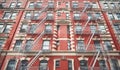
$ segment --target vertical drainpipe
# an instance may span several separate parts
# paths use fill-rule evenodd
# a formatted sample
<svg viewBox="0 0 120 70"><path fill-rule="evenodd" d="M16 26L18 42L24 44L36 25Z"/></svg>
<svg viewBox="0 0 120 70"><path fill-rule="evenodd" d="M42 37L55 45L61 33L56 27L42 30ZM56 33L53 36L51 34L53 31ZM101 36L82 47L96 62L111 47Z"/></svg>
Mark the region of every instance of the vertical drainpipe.
<svg viewBox="0 0 120 70"><path fill-rule="evenodd" d="M24 10L21 11L20 9L19 14L21 16L18 16L19 18L15 20L19 20L15 22L16 26L14 31L12 32L14 32L11 37L11 39L8 45L7 50L11 49L10 48L10 46L12 42L14 39L15 35L17 31L17 29L19 25L20 21L22 17L22 15L24 12ZM5 59L6 58L7 52L5 52L5 55L2 62L0 63L2 64L0 68L0 70L2 70ZM26 8L28 0L26 0L24 7L25 8ZM24 3L24 2L23 1L23 3Z"/></svg>

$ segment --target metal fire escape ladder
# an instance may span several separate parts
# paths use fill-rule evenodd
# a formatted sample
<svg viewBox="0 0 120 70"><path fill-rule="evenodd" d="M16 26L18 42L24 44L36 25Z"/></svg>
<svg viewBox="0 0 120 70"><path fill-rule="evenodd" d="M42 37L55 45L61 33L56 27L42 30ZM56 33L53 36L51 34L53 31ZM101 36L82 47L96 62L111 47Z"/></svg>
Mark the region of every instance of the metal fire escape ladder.
<svg viewBox="0 0 120 70"><path fill-rule="evenodd" d="M36 32L40 25L46 20L47 16L44 18L43 19L43 20L39 23L35 29L35 33Z"/></svg>
<svg viewBox="0 0 120 70"><path fill-rule="evenodd" d="M101 51L99 51L101 50L97 51L97 55L96 55L95 59L91 68L91 70L94 70L94 67L98 57L99 57Z"/></svg>
<svg viewBox="0 0 120 70"><path fill-rule="evenodd" d="M95 30L92 34L92 36L91 36L89 41L86 47L86 51L87 50L93 37L96 31Z"/></svg>
<svg viewBox="0 0 120 70"><path fill-rule="evenodd" d="M82 29L82 33L80 34L82 34L87 25L91 19L89 16L88 19L86 23Z"/></svg>
<svg viewBox="0 0 120 70"><path fill-rule="evenodd" d="M84 12L85 12L89 5L87 5L83 10L81 13L81 17Z"/></svg>
<svg viewBox="0 0 120 70"><path fill-rule="evenodd" d="M29 69L31 65L35 62L42 52L40 49L39 51L35 56L30 62L27 66L27 69ZM42 36L43 34L44 36L44 29L43 31L37 38L33 43L33 45L37 43Z"/></svg>
<svg viewBox="0 0 120 70"><path fill-rule="evenodd" d="M43 12L48 8L48 5L45 7L40 11L40 16L42 13Z"/></svg>

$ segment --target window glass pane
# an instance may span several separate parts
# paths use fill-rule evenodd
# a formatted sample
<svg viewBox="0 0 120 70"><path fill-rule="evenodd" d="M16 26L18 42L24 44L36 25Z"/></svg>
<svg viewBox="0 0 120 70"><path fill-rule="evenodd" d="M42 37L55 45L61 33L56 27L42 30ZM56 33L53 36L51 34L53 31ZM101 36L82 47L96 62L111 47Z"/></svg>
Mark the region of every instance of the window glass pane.
<svg viewBox="0 0 120 70"><path fill-rule="evenodd" d="M26 24L22 24L22 26L20 30L20 32L27 32L28 28L28 25Z"/></svg>
<svg viewBox="0 0 120 70"><path fill-rule="evenodd" d="M26 42L25 49L26 51L30 51L33 45L33 40L27 40Z"/></svg>
<svg viewBox="0 0 120 70"><path fill-rule="evenodd" d="M20 3L19 1L16 6L18 8L22 5L21 1Z"/></svg>
<svg viewBox="0 0 120 70"><path fill-rule="evenodd" d="M11 15L11 13L9 12L5 12L3 18L4 19L9 19Z"/></svg>
<svg viewBox="0 0 120 70"><path fill-rule="evenodd" d="M116 13L118 20L120 20L120 13Z"/></svg>
<svg viewBox="0 0 120 70"><path fill-rule="evenodd" d="M60 61L58 60L56 60L56 67L59 67L60 65Z"/></svg>
<svg viewBox="0 0 120 70"><path fill-rule="evenodd" d="M37 26L36 24L32 24L30 28L30 33L34 33Z"/></svg>
<svg viewBox="0 0 120 70"><path fill-rule="evenodd" d="M18 70L27 70L28 60L22 60L20 64L20 69Z"/></svg>
<svg viewBox="0 0 120 70"><path fill-rule="evenodd" d="M85 49L84 45L85 47L84 42L83 40L79 40L77 44L77 50L82 51L86 50Z"/></svg>
<svg viewBox="0 0 120 70"><path fill-rule="evenodd" d="M110 19L114 19L114 17L112 13L108 13L108 15Z"/></svg>
<svg viewBox="0 0 120 70"><path fill-rule="evenodd" d="M48 50L50 45L50 41L43 41L43 48L41 49L45 50Z"/></svg>
<svg viewBox="0 0 120 70"><path fill-rule="evenodd" d="M77 2L73 2L73 8L78 8L78 3Z"/></svg>
<svg viewBox="0 0 120 70"><path fill-rule="evenodd" d="M7 25L4 31L4 33L9 33L11 29L12 25Z"/></svg>
<svg viewBox="0 0 120 70"><path fill-rule="evenodd" d="M106 51L107 50L113 50L112 47L112 45L110 41L104 41Z"/></svg>
<svg viewBox="0 0 120 70"><path fill-rule="evenodd" d="M97 4L95 3L91 4L93 5L93 8L98 8Z"/></svg>
<svg viewBox="0 0 120 70"><path fill-rule="evenodd" d="M112 67L111 66L112 70L119 70L119 64L117 59L111 59Z"/></svg>
<svg viewBox="0 0 120 70"><path fill-rule="evenodd" d="M99 62L100 70L107 70L106 63L105 65L105 60L99 60Z"/></svg>
<svg viewBox="0 0 120 70"><path fill-rule="evenodd" d="M30 2L29 7L30 8L34 8L34 2Z"/></svg>
<svg viewBox="0 0 120 70"><path fill-rule="evenodd" d="M15 19L17 15L17 12L15 12L11 15L11 19Z"/></svg>
<svg viewBox="0 0 120 70"><path fill-rule="evenodd" d="M111 7L114 8L116 7L114 3L111 3Z"/></svg>
<svg viewBox="0 0 120 70"><path fill-rule="evenodd" d="M16 4L17 3L13 2L10 4L10 8L14 8Z"/></svg>
<svg viewBox="0 0 120 70"><path fill-rule="evenodd" d="M1 49L3 45L5 40L4 39L0 39L0 49Z"/></svg>
<svg viewBox="0 0 120 70"><path fill-rule="evenodd" d="M106 33L106 29L105 26L100 24L99 27L100 32L102 33Z"/></svg>
<svg viewBox="0 0 120 70"><path fill-rule="evenodd" d="M15 47L14 45L14 50L21 50L22 48L21 49L22 41L23 40L16 40Z"/></svg>
<svg viewBox="0 0 120 70"><path fill-rule="evenodd" d="M116 24L114 25L115 33L120 34L120 25L118 24Z"/></svg>
<svg viewBox="0 0 120 70"><path fill-rule="evenodd" d="M46 60L42 60L41 62L40 60L40 69L38 70L47 70L47 66L48 62Z"/></svg>
<svg viewBox="0 0 120 70"><path fill-rule="evenodd" d="M95 40L94 43L96 50L99 51L101 50L100 41L99 40Z"/></svg>
<svg viewBox="0 0 120 70"><path fill-rule="evenodd" d="M80 63L80 70L88 70L88 68L87 61L85 60L81 60Z"/></svg>
<svg viewBox="0 0 120 70"><path fill-rule="evenodd" d="M8 62L8 64L6 70L15 70L15 68L16 60L12 59Z"/></svg>
<svg viewBox="0 0 120 70"><path fill-rule="evenodd" d="M104 8L108 8L108 4L106 3L104 3Z"/></svg>
<svg viewBox="0 0 120 70"><path fill-rule="evenodd" d="M31 17L31 13L30 12L26 12L25 17L25 19L30 19Z"/></svg>
<svg viewBox="0 0 120 70"><path fill-rule="evenodd" d="M92 33L95 33L96 30L96 26L95 25L91 25L90 28Z"/></svg>
<svg viewBox="0 0 120 70"><path fill-rule="evenodd" d="M70 60L68 60L68 70L72 70L72 61Z"/></svg>
<svg viewBox="0 0 120 70"><path fill-rule="evenodd" d="M4 24L0 24L0 33L2 33L5 27L4 28Z"/></svg>

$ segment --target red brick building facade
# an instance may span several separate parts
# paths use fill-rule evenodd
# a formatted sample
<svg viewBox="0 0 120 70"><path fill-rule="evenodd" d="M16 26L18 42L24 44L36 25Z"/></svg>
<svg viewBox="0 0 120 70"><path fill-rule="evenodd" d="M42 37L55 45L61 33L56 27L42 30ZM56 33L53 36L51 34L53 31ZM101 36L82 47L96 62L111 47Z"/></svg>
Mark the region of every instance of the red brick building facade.
<svg viewBox="0 0 120 70"><path fill-rule="evenodd" d="M0 66L1 70L120 70L120 16L120 4L119 0L112 1L106 0L51 0L3 0L1 1L0 2Z"/></svg>

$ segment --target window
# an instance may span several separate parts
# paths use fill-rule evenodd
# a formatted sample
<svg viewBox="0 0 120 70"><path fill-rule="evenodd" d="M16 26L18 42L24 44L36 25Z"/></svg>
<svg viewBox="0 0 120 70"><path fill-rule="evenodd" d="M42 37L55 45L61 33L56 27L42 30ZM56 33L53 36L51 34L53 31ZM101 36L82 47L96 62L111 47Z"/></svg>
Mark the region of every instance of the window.
<svg viewBox="0 0 120 70"><path fill-rule="evenodd" d="M112 68L111 66L112 69L110 70L119 70L120 69L119 64L117 59L111 59L112 66L111 64Z"/></svg>
<svg viewBox="0 0 120 70"><path fill-rule="evenodd" d="M60 66L60 62L61 61L57 60L56 60L55 64L56 62L55 66L58 67Z"/></svg>
<svg viewBox="0 0 120 70"><path fill-rule="evenodd" d="M106 33L106 29L104 25L102 24L100 24L99 27L99 31L102 33Z"/></svg>
<svg viewBox="0 0 120 70"><path fill-rule="evenodd" d="M0 33L2 33L3 32L5 27L4 28L4 24L0 24Z"/></svg>
<svg viewBox="0 0 120 70"><path fill-rule="evenodd" d="M15 19L17 15L17 12L12 13L8 12L5 12L4 17L3 15L3 19Z"/></svg>
<svg viewBox="0 0 120 70"><path fill-rule="evenodd" d="M30 12L26 12L25 17L25 19L31 19L31 13Z"/></svg>
<svg viewBox="0 0 120 70"><path fill-rule="evenodd" d="M81 60L80 63L80 70L88 70L87 60Z"/></svg>
<svg viewBox="0 0 120 70"><path fill-rule="evenodd" d="M88 15L88 18L92 18L92 14L90 13L86 14Z"/></svg>
<svg viewBox="0 0 120 70"><path fill-rule="evenodd" d="M4 33L9 33L11 29L12 25L6 25L5 30L4 28Z"/></svg>
<svg viewBox="0 0 120 70"><path fill-rule="evenodd" d="M66 13L66 19L69 19L69 15L70 14Z"/></svg>
<svg viewBox="0 0 120 70"><path fill-rule="evenodd" d="M39 12L35 12L34 15L33 19L35 20L39 19Z"/></svg>
<svg viewBox="0 0 120 70"><path fill-rule="evenodd" d="M20 64L19 70L27 70L28 60L22 60Z"/></svg>
<svg viewBox="0 0 120 70"><path fill-rule="evenodd" d="M72 49L71 48L71 44L69 43L71 43L69 39L67 44L68 46L68 50Z"/></svg>
<svg viewBox="0 0 120 70"><path fill-rule="evenodd" d="M106 3L104 3L104 8L108 8L108 4Z"/></svg>
<svg viewBox="0 0 120 70"><path fill-rule="evenodd" d="M42 2L37 2L35 6L35 8L41 8L42 6Z"/></svg>
<svg viewBox="0 0 120 70"><path fill-rule="evenodd" d="M12 12L11 19L15 19L17 15L17 12L14 12L13 14Z"/></svg>
<svg viewBox="0 0 120 70"><path fill-rule="evenodd" d="M92 7L90 3L89 2L85 2L85 4L84 2L85 8L91 8Z"/></svg>
<svg viewBox="0 0 120 70"><path fill-rule="evenodd" d="M19 7L23 4L20 2L18 2L16 6L17 8L21 8Z"/></svg>
<svg viewBox="0 0 120 70"><path fill-rule="evenodd" d="M104 41L106 51L107 50L113 50L112 45L110 41L106 40L107 41Z"/></svg>
<svg viewBox="0 0 120 70"><path fill-rule="evenodd" d="M30 28L29 33L35 33L35 32L37 25L36 24L32 24Z"/></svg>
<svg viewBox="0 0 120 70"><path fill-rule="evenodd" d="M21 32L27 32L28 28L28 25L26 24L22 24L20 31Z"/></svg>
<svg viewBox="0 0 120 70"><path fill-rule="evenodd" d="M47 20L52 20L53 18L53 14L52 13L48 13L47 16Z"/></svg>
<svg viewBox="0 0 120 70"><path fill-rule="evenodd" d="M15 2L11 2L10 6L8 7L13 8L17 5L16 4Z"/></svg>
<svg viewBox="0 0 120 70"><path fill-rule="evenodd" d="M96 31L96 26L95 25L91 25L90 28L92 33L95 33Z"/></svg>
<svg viewBox="0 0 120 70"><path fill-rule="evenodd" d="M70 3L66 2L66 8L69 8L69 4Z"/></svg>
<svg viewBox="0 0 120 70"><path fill-rule="evenodd" d="M61 16L61 12L57 12L57 16Z"/></svg>
<svg viewBox="0 0 120 70"><path fill-rule="evenodd" d="M105 60L99 60L99 62L100 70L108 70L105 63Z"/></svg>
<svg viewBox="0 0 120 70"><path fill-rule="evenodd" d="M30 2L29 7L30 8L34 8L34 2Z"/></svg>
<svg viewBox="0 0 120 70"><path fill-rule="evenodd" d="M114 8L116 7L114 3L111 3L111 7Z"/></svg>
<svg viewBox="0 0 120 70"><path fill-rule="evenodd" d="M18 51L21 50L22 40L16 40L16 42L14 46L14 50Z"/></svg>
<svg viewBox="0 0 120 70"><path fill-rule="evenodd" d="M97 4L95 3L93 3L92 6L92 8L98 8Z"/></svg>
<svg viewBox="0 0 120 70"><path fill-rule="evenodd" d="M52 2L48 2L48 8L54 8L54 3Z"/></svg>
<svg viewBox="0 0 120 70"><path fill-rule="evenodd" d="M52 26L50 25L46 25L45 30L46 33L49 34L50 34L52 30Z"/></svg>
<svg viewBox="0 0 120 70"><path fill-rule="evenodd" d="M76 34L80 34L82 32L82 28L81 25L76 25L75 29L76 33Z"/></svg>
<svg viewBox="0 0 120 70"><path fill-rule="evenodd" d="M3 18L4 19L9 19L11 15L11 13L9 12L5 12Z"/></svg>
<svg viewBox="0 0 120 70"><path fill-rule="evenodd" d="M15 68L16 60L14 59L10 59L12 60L9 60L6 70L15 70Z"/></svg>
<svg viewBox="0 0 120 70"><path fill-rule="evenodd" d="M50 41L46 40L44 42L43 40L43 45L42 49L45 50L49 50L50 45Z"/></svg>
<svg viewBox="0 0 120 70"><path fill-rule="evenodd" d="M76 13L74 13L74 19L76 20L80 20L80 14Z"/></svg>
<svg viewBox="0 0 120 70"><path fill-rule="evenodd" d="M120 19L120 13L116 13L116 15L118 19L119 21Z"/></svg>
<svg viewBox="0 0 120 70"><path fill-rule="evenodd" d="M58 2L58 5L61 5L61 2Z"/></svg>
<svg viewBox="0 0 120 70"><path fill-rule="evenodd" d="M72 70L72 61L70 60L68 60L68 70Z"/></svg>
<svg viewBox="0 0 120 70"><path fill-rule="evenodd" d="M85 51L85 48L84 45L85 47L84 42L83 40L78 40L77 45L77 51Z"/></svg>
<svg viewBox="0 0 120 70"><path fill-rule="evenodd" d="M0 39L0 49L1 49L3 45L5 40L4 39Z"/></svg>
<svg viewBox="0 0 120 70"><path fill-rule="evenodd" d="M27 51L31 51L31 49L33 45L33 40L28 40L26 41L25 50Z"/></svg>
<svg viewBox="0 0 120 70"><path fill-rule="evenodd" d="M73 7L74 8L78 8L78 2L73 2L72 8Z"/></svg>
<svg viewBox="0 0 120 70"><path fill-rule="evenodd" d="M101 50L100 41L99 40L95 40L94 43L96 50L99 51Z"/></svg>
<svg viewBox="0 0 120 70"><path fill-rule="evenodd" d="M117 34L120 34L120 25L118 24L114 24L114 28Z"/></svg>
<svg viewBox="0 0 120 70"><path fill-rule="evenodd" d="M108 15L111 20L115 18L114 17L112 13L108 13Z"/></svg>
<svg viewBox="0 0 120 70"><path fill-rule="evenodd" d="M70 34L70 25L67 25L67 34Z"/></svg>
<svg viewBox="0 0 120 70"><path fill-rule="evenodd" d="M47 70L48 61L46 60L42 60L41 59L40 64L39 70Z"/></svg>
<svg viewBox="0 0 120 70"><path fill-rule="evenodd" d="M95 13L95 17L98 19L101 19L101 14L99 13Z"/></svg>

